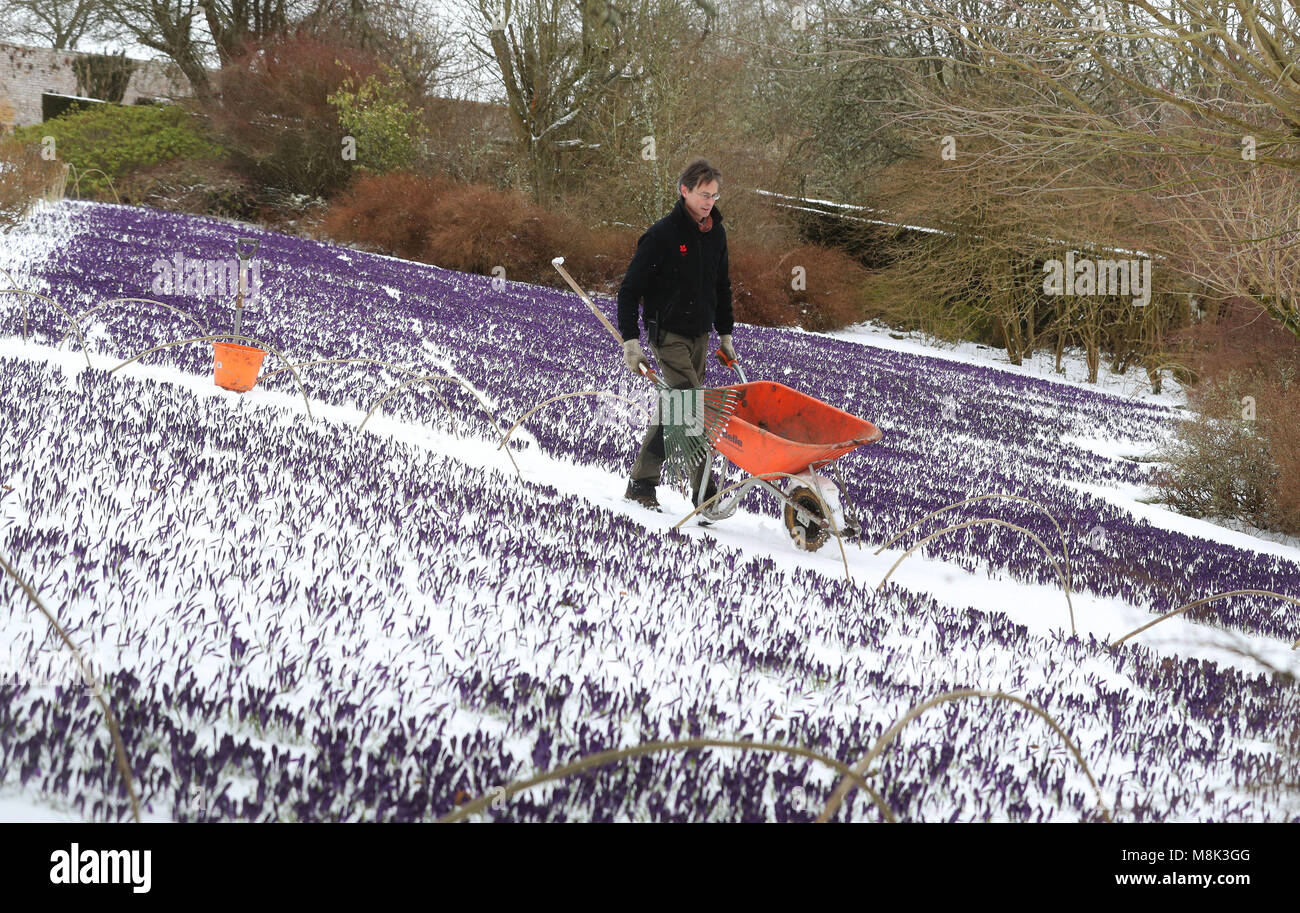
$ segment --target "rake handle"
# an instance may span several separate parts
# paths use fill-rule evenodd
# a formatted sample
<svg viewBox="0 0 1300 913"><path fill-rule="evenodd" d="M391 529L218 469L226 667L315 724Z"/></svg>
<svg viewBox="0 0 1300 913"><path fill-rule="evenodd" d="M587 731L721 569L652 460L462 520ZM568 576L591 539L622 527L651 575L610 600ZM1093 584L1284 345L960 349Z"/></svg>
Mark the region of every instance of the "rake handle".
<svg viewBox="0 0 1300 913"><path fill-rule="evenodd" d="M621 335L603 313L595 305L563 266L563 256L552 259L552 264L567 282L581 298L592 312L601 322L621 347L624 341Z"/></svg>
<svg viewBox="0 0 1300 913"><path fill-rule="evenodd" d="M623 337L604 314L591 300L563 266L563 257L557 257L552 260L552 264L609 332L621 348L624 343ZM660 381L656 372L649 368L641 368L643 375L658 385Z"/></svg>

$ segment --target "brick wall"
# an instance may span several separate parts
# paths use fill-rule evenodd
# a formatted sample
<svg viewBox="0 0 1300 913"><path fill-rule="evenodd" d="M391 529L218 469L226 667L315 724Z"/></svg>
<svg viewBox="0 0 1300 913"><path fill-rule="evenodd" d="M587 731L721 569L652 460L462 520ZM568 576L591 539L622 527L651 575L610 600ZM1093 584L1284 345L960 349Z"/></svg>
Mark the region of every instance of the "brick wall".
<svg viewBox="0 0 1300 913"><path fill-rule="evenodd" d="M79 52L24 47L0 43L0 127L7 129L41 122L41 95L46 92L69 95L77 95L77 81L70 64ZM139 98L181 97L189 94L188 83L173 65L155 61L138 61L122 101L129 105Z"/></svg>

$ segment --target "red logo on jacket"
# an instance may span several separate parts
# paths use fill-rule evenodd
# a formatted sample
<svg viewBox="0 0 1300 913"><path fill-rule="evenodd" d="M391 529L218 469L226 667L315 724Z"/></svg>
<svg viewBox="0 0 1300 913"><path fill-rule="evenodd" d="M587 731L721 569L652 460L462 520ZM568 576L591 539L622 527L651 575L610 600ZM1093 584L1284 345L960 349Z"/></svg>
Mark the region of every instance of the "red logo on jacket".
<svg viewBox="0 0 1300 913"><path fill-rule="evenodd" d="M684 256L687 254L687 245L681 244L679 247L680 254Z"/></svg>

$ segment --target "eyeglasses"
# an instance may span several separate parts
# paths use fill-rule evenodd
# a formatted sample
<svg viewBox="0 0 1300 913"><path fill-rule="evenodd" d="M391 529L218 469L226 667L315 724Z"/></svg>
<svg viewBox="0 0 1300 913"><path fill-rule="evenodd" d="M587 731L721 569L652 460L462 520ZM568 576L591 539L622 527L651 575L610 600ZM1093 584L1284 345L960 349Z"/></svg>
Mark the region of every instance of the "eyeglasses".
<svg viewBox="0 0 1300 913"><path fill-rule="evenodd" d="M719 193L710 194L693 191L693 192L702 199L716 201L720 199L721 194Z"/></svg>

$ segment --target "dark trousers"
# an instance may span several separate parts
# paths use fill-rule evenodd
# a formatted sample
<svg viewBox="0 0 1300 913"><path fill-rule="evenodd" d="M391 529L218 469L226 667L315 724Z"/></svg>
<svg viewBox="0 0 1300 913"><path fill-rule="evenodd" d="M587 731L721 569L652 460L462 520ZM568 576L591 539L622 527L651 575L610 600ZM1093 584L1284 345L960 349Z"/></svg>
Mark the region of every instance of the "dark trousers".
<svg viewBox="0 0 1300 913"><path fill-rule="evenodd" d="M708 334L692 338L664 331L662 345L656 346L653 338L649 341L663 379L674 389L703 388L709 340ZM639 454L631 472L632 479L658 482L665 457L663 426L652 420L643 439ZM702 462L698 470L692 474L692 493L697 489L707 462Z"/></svg>

